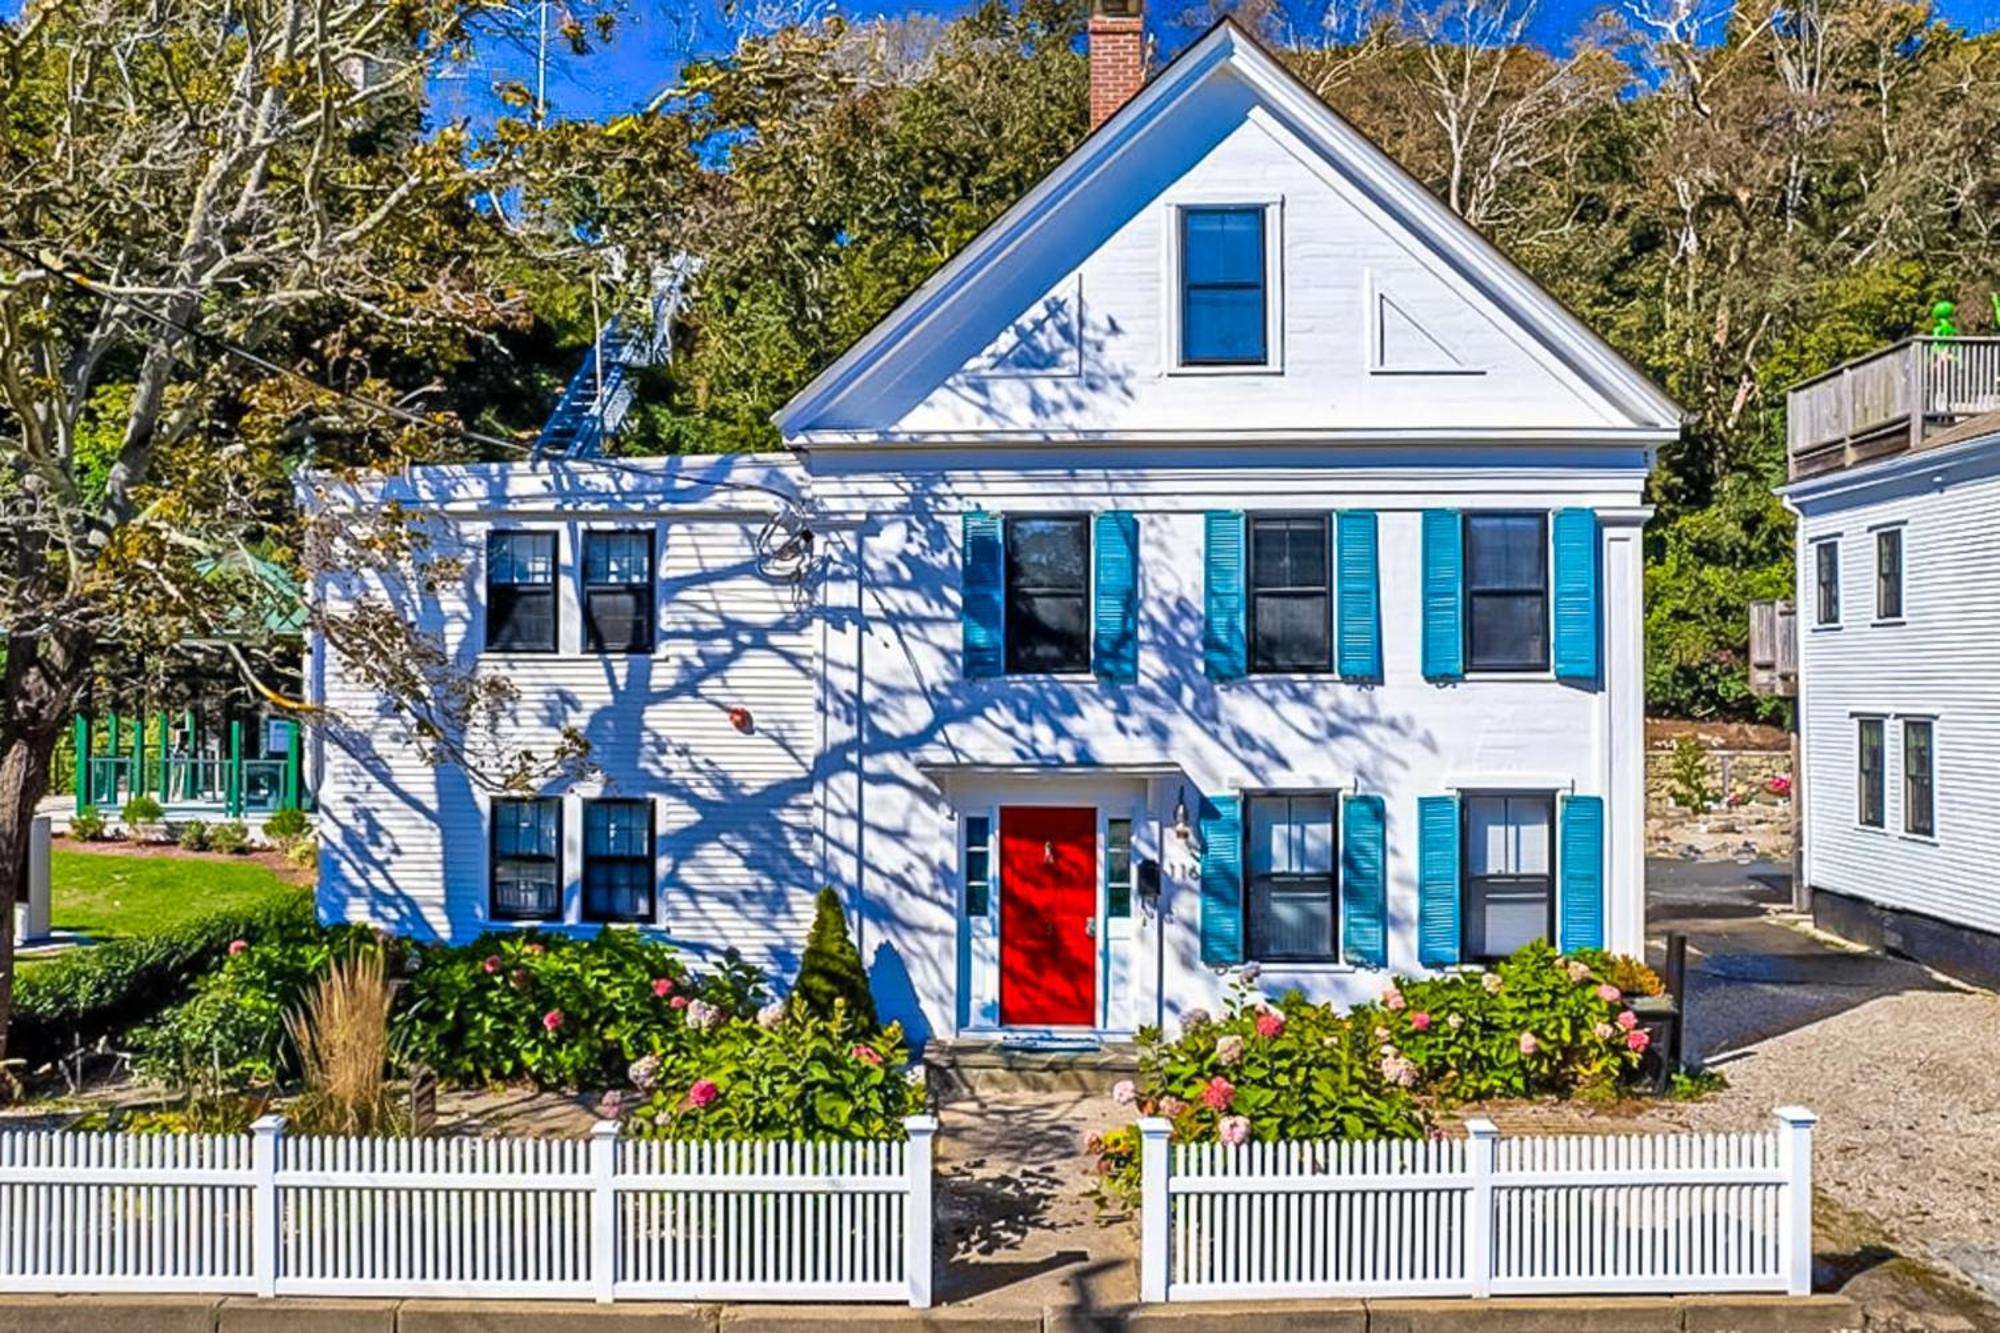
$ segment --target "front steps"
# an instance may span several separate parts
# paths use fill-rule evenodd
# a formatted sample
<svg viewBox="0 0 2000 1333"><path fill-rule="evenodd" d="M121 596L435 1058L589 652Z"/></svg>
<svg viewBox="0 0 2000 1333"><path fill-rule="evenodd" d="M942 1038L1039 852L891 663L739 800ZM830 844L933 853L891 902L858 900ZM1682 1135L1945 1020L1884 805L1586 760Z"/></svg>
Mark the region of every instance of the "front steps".
<svg viewBox="0 0 2000 1333"><path fill-rule="evenodd" d="M1136 1075L1138 1064L1136 1044L1128 1040L1060 1042L962 1039L954 1042L931 1042L924 1051L926 1078L939 1100L948 1101L1019 1092L1057 1092L1108 1095L1115 1082Z"/></svg>

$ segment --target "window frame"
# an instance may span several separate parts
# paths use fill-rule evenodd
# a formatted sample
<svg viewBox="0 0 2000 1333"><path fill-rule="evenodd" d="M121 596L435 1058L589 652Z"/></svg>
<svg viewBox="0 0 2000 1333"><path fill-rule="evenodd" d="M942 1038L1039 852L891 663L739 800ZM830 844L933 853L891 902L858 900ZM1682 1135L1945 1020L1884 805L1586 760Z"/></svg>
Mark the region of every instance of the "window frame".
<svg viewBox="0 0 2000 1333"><path fill-rule="evenodd" d="M1887 771L1886 718L1879 715L1858 715L1855 719L1856 752L1855 759L1856 803L1854 813L1857 826L1869 829L1886 830ZM1873 811L1870 818L1871 774L1866 762L1868 755L1868 733L1872 726L1875 739L1876 766L1872 776Z"/></svg>
<svg viewBox="0 0 2000 1333"><path fill-rule="evenodd" d="M1342 860L1342 813L1339 791L1309 790L1268 790L1243 793L1241 832L1242 903L1244 959L1269 966L1298 967L1344 966L1344 917L1341 886ZM1255 870L1252 849L1256 824L1254 808L1258 802L1283 801L1288 804L1301 801L1324 803L1329 815L1329 867L1324 877L1329 904L1330 950L1324 954L1266 954L1257 938L1259 914L1255 905L1260 880L1317 881L1323 877L1292 872L1259 876Z"/></svg>
<svg viewBox="0 0 2000 1333"><path fill-rule="evenodd" d="M657 601L658 593L656 533L646 528L586 529L582 534L577 571L582 590L581 609L585 653L604 655L651 655L657 646ZM605 647L593 608L593 599L598 593L629 594L638 593L644 621L644 642L615 647ZM592 582L590 578L591 548L593 542L613 538L632 538L642 542L645 552L645 572L643 582Z"/></svg>
<svg viewBox="0 0 2000 1333"><path fill-rule="evenodd" d="M488 805L488 890L487 907L489 919L498 922L523 923L561 923L565 918L566 881L564 875L565 818L564 803L558 796L496 797ZM501 907L498 900L499 874L503 861L550 865L553 876L553 908L547 913L529 913ZM500 848L501 808L521 805L544 807L553 810L553 853L547 856L524 856L517 853L503 855Z"/></svg>
<svg viewBox="0 0 2000 1333"><path fill-rule="evenodd" d="M1474 948L1475 880L1490 886L1494 880L1547 879L1547 907L1545 915L1545 937L1552 946L1557 940L1560 889L1558 792L1542 789L1479 789L1459 792L1459 882L1460 960L1467 964L1492 965L1508 956L1477 953ZM1547 813L1548 844L1546 858L1547 876L1472 874L1472 810L1474 801L1491 800L1533 800L1544 803Z"/></svg>
<svg viewBox="0 0 2000 1333"><path fill-rule="evenodd" d="M1905 608L1907 546L1904 527L1899 524L1875 529L1875 618L1878 623L1899 623L1904 620ZM1893 548L1893 584L1886 576L1884 555ZM1890 592L1893 588L1893 606L1888 605Z"/></svg>
<svg viewBox="0 0 2000 1333"><path fill-rule="evenodd" d="M1814 555L1814 628L1835 628L1841 624L1841 580L1840 539L1837 535L1814 540L1811 545Z"/></svg>
<svg viewBox="0 0 2000 1333"><path fill-rule="evenodd" d="M1162 291L1173 295L1163 299L1161 340L1164 371L1170 376L1283 374L1284 342L1283 235L1283 194L1199 191L1166 204L1162 227ZM1259 361L1189 360L1185 355L1185 294L1182 281L1186 262L1185 215L1191 212L1254 211L1262 213L1263 265L1264 358Z"/></svg>
<svg viewBox="0 0 2000 1333"><path fill-rule="evenodd" d="M620 797L600 797L582 801L579 888L579 919L592 924L651 923L657 921L660 901L657 850L657 803L648 798ZM642 864L646 871L646 906L643 912L631 914L595 912L592 907L590 874L593 864ZM593 810L611 806L642 807L645 813L645 850L643 855L592 854L590 847L590 817Z"/></svg>
<svg viewBox="0 0 2000 1333"><path fill-rule="evenodd" d="M1936 800L1936 718L1928 716L1901 718L1903 783L1903 831L1906 836L1924 839L1935 839L1937 835ZM1914 727L1924 735L1922 781L1917 781L1911 748ZM1916 826L1914 812L1917 808L1916 789L1922 786L1924 818L1923 827Z"/></svg>
<svg viewBox="0 0 2000 1333"><path fill-rule="evenodd" d="M1001 537L1003 641L1003 674L1008 676L1061 677L1088 675L1092 670L1095 628L1094 610L1096 549L1093 515L1086 513L1032 513L1002 516ZM1080 528L1083 538L1082 581L1079 590L1065 587L1023 588L1014 577L1013 538L1022 523L1072 522ZM1021 664L1016 657L1021 637L1016 632L1015 597L1077 597L1081 604L1083 630L1080 654L1060 665Z"/></svg>
<svg viewBox="0 0 2000 1333"><path fill-rule="evenodd" d="M490 654L517 654L550 655L559 653L562 639L561 594L560 590L561 544L559 531L551 529L512 527L494 527L485 534L483 578L484 596L482 611L484 622L483 651ZM512 629L513 612L503 619L495 614L497 602L496 589L510 589L509 607L521 600L521 590L537 592L549 601L549 634L547 643L497 643L497 628L503 623ZM549 571L546 580L529 583L516 581L496 582L496 546L516 539L544 541L548 544Z"/></svg>
<svg viewBox="0 0 2000 1333"><path fill-rule="evenodd" d="M1332 517L1329 513L1273 511L1247 514L1244 519L1246 570L1244 581L1246 670L1253 675L1332 674L1334 670L1335 630L1335 607L1333 530ZM1260 662L1257 609L1258 600L1265 595L1288 598L1314 594L1322 598L1325 650L1315 666L1274 665ZM1324 578L1318 586L1292 585L1261 589L1257 583L1257 529L1259 522L1316 523L1320 530Z"/></svg>
<svg viewBox="0 0 2000 1333"><path fill-rule="evenodd" d="M1176 277L1179 365L1186 367L1258 368L1272 364L1270 325L1270 222L1266 205L1212 203L1180 206L1176 220L1179 262ZM1193 356L1187 351L1190 292L1197 291L1257 291L1260 353L1252 357ZM1255 217L1257 228L1257 278L1254 283L1238 280L1195 283L1189 279L1190 221L1201 215L1216 216L1231 215Z"/></svg>
<svg viewBox="0 0 2000 1333"><path fill-rule="evenodd" d="M1548 511L1516 510L1467 511L1461 516L1463 624L1461 650L1467 675L1546 675L1553 671L1552 619L1553 613L1551 526ZM1472 581L1474 525L1482 520L1535 519L1539 529L1540 586L1536 591L1523 586L1474 589ZM1539 656L1537 660L1481 661L1475 656L1474 640L1479 598L1523 598L1537 595L1542 605L1538 638Z"/></svg>
<svg viewBox="0 0 2000 1333"><path fill-rule="evenodd" d="M1107 921L1131 919L1135 887L1134 879L1137 860L1134 851L1135 820L1128 815L1106 815L1103 842L1104 914ZM1119 873L1118 862L1122 843L1123 875Z"/></svg>
<svg viewBox="0 0 2000 1333"><path fill-rule="evenodd" d="M982 810L963 815L964 829L961 869L962 892L961 909L967 921L989 921L993 919L996 894L998 848L994 840L998 822L996 815ZM974 856L980 857L984 868L982 874L974 875ZM974 837L974 820L983 826L983 837ZM976 885L980 891L978 910L974 910L974 891Z"/></svg>

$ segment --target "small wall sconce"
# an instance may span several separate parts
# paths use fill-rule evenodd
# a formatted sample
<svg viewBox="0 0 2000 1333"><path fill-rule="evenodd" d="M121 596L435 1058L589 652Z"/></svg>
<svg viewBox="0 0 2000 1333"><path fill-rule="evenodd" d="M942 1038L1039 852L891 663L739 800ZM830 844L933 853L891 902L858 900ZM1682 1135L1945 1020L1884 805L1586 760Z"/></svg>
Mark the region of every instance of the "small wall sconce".
<svg viewBox="0 0 2000 1333"><path fill-rule="evenodd" d="M1184 790L1177 800L1174 814L1173 832L1184 845L1193 845L1194 831L1190 821L1190 811Z"/></svg>

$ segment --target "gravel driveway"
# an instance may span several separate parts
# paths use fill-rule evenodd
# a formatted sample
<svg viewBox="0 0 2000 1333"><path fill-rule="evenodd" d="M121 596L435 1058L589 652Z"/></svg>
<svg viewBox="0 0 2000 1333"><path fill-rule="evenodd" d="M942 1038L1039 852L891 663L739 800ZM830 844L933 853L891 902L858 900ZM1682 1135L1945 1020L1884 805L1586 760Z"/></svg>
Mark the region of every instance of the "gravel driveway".
<svg viewBox="0 0 2000 1333"><path fill-rule="evenodd" d="M1847 951L1809 935L1788 915L1789 894L1774 866L1656 861L1649 869L1650 926L1656 958L1670 929L1689 935L1689 1034L1695 1050L1730 1080L1728 1091L1700 1103L1660 1107L1647 1119L1699 1130L1761 1128L1777 1104L1801 1103L1821 1115L1815 1162L1818 1187L1840 1203L1873 1216L1903 1250L1945 1262L2000 1299L2000 1060L2000 997L1950 983L1907 961Z"/></svg>

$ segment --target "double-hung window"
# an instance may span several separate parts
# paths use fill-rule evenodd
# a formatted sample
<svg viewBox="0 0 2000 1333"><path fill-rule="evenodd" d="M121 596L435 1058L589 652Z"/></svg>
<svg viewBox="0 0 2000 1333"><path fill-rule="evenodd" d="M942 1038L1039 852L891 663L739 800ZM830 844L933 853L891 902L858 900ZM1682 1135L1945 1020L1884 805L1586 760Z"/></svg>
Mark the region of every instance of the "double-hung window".
<svg viewBox="0 0 2000 1333"><path fill-rule="evenodd" d="M1554 939L1554 797L1546 793L1469 794L1463 798L1464 854L1463 955L1467 961L1488 961L1504 958L1532 941Z"/></svg>
<svg viewBox="0 0 2000 1333"><path fill-rule="evenodd" d="M1464 516L1466 625L1465 662L1472 671L1541 671L1549 668L1548 534L1545 514L1477 513Z"/></svg>
<svg viewBox="0 0 2000 1333"><path fill-rule="evenodd" d="M1883 828L1886 822L1885 721L1881 718L1859 718L1857 724L1857 822L1865 827Z"/></svg>
<svg viewBox="0 0 2000 1333"><path fill-rule="evenodd" d="M1239 207L1187 207L1180 210L1180 361L1185 366L1257 366L1269 363L1268 301L1265 214L1263 206Z"/></svg>
<svg viewBox="0 0 2000 1333"><path fill-rule="evenodd" d="M1886 621L1901 620L1903 613L1903 530L1898 527L1879 530L1876 534L1876 619Z"/></svg>
<svg viewBox="0 0 2000 1333"><path fill-rule="evenodd" d="M1904 783L1903 789L1905 833L1923 837L1935 836L1934 781L1934 722L1929 719L1904 718L1902 722Z"/></svg>
<svg viewBox="0 0 2000 1333"><path fill-rule="evenodd" d="M561 834L560 802L552 798L495 800L492 805L490 895L492 916L504 920L559 920L562 915Z"/></svg>
<svg viewBox="0 0 2000 1333"><path fill-rule="evenodd" d="M1249 520L1250 562L1249 668L1254 672L1327 671L1331 663L1331 606L1328 520L1323 516L1254 516Z"/></svg>
<svg viewBox="0 0 2000 1333"><path fill-rule="evenodd" d="M650 654L654 645L653 610L653 537L650 531L593 531L584 533L584 620L586 652Z"/></svg>
<svg viewBox="0 0 2000 1333"><path fill-rule="evenodd" d="M593 800L584 804L583 917L590 921L651 921L654 917L654 860L652 810L648 800Z"/></svg>
<svg viewBox="0 0 2000 1333"><path fill-rule="evenodd" d="M1090 619L1089 612L1091 556L1090 524L1085 516L1008 518L1005 524L1006 666L1009 673L1033 674L1089 671L1091 664Z"/></svg>
<svg viewBox="0 0 2000 1333"><path fill-rule="evenodd" d="M486 548L486 648L491 651L526 652L556 652L558 645L558 624L556 572L556 536L553 532L502 530L488 533Z"/></svg>
<svg viewBox="0 0 2000 1333"><path fill-rule="evenodd" d="M1817 543L1814 547L1816 582L1816 607L1815 624L1821 626L1837 625L1840 621L1840 568L1838 540L1828 539Z"/></svg>
<svg viewBox="0 0 2000 1333"><path fill-rule="evenodd" d="M1252 796L1248 801L1248 871L1247 898L1248 956L1262 961L1329 962L1338 961L1338 912L1336 892L1336 847L1334 801L1330 794Z"/></svg>

